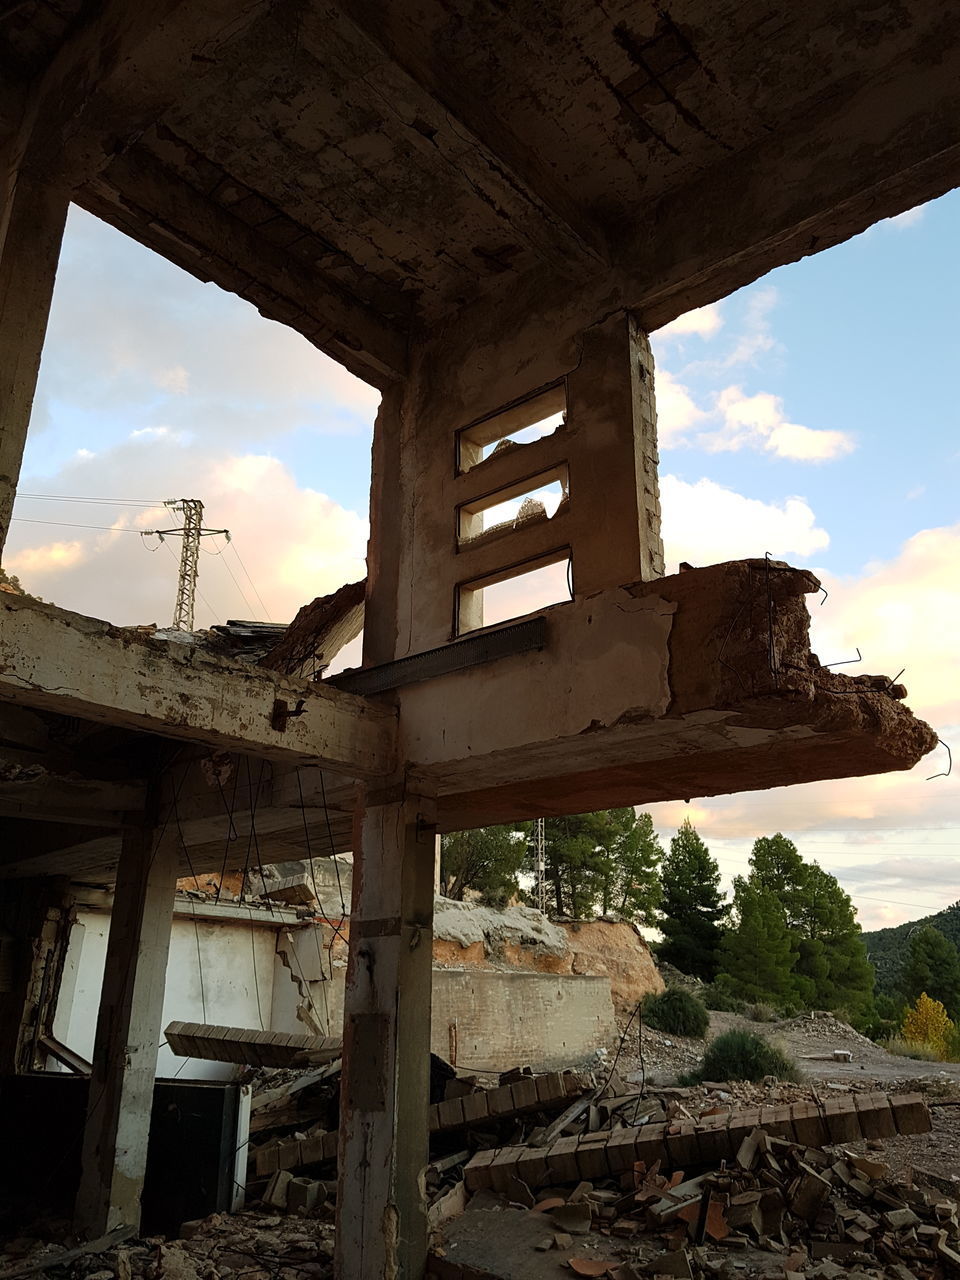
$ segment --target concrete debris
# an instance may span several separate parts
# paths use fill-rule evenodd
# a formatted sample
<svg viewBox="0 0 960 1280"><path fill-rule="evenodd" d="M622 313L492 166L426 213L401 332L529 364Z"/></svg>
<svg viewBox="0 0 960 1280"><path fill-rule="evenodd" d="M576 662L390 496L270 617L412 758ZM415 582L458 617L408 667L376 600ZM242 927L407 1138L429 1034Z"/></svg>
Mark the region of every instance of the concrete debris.
<svg viewBox="0 0 960 1280"><path fill-rule="evenodd" d="M444 1139L455 1132L484 1133L488 1139L494 1137L505 1122L515 1129L517 1121L527 1116L539 1128L551 1113L563 1108L572 1097L579 1098L594 1091L595 1081L591 1074L570 1071L541 1074L516 1073L516 1077L493 1088L482 1088L470 1077L458 1078L452 1073L442 1086L443 1098L429 1107L430 1132ZM317 1083L320 1087L302 1091L292 1105L285 1105L282 1096L275 1096L267 1107L253 1110L250 1130L262 1133L269 1126L273 1132L250 1152L257 1177L270 1177L280 1170L300 1169L336 1161L338 1149L337 1128L325 1127L333 1110L332 1095L338 1083L330 1075ZM308 1118L315 1111L323 1119L310 1125ZM463 1152L463 1164L470 1156L470 1150ZM283 1136L272 1136L283 1129Z"/></svg>
<svg viewBox="0 0 960 1280"><path fill-rule="evenodd" d="M169 1048L177 1056L255 1066L291 1066L307 1058L315 1063L337 1059L342 1049L341 1038L284 1033L174 1021L166 1027L164 1034Z"/></svg>
<svg viewBox="0 0 960 1280"><path fill-rule="evenodd" d="M664 1124L591 1130L586 1123L545 1150L528 1145L479 1151L462 1170L468 1210L436 1232L427 1274L449 1280L511 1280L561 1274L543 1269L538 1256L554 1257L575 1274L630 1280L643 1276L811 1278L821 1280L850 1275L866 1280L942 1277L960 1266L960 1207L957 1197L913 1177L899 1182L881 1160L855 1154L843 1145L854 1132L877 1141L894 1133L928 1132L931 1115L919 1094L890 1097L874 1094L817 1102L750 1108L693 1118L677 1097L660 1099L670 1115ZM512 1251L525 1240L525 1257L508 1257L495 1242L510 1239ZM515 1188L522 1187L534 1204L522 1211ZM643 1131L660 1129L655 1149Z"/></svg>

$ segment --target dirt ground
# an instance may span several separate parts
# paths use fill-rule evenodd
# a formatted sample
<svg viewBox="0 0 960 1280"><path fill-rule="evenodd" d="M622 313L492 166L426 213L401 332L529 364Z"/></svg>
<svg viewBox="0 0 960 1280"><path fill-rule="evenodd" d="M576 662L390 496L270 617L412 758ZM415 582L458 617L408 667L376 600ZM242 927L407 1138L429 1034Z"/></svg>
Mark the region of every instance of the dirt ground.
<svg viewBox="0 0 960 1280"><path fill-rule="evenodd" d="M786 1021L754 1022L737 1014L712 1012L706 1041L731 1028L743 1028L763 1036L784 1048L798 1063L803 1079L844 1089L873 1082L888 1090L923 1081L925 1090L937 1085L960 1089L960 1063L930 1063L892 1055L828 1013L805 1014ZM635 1021L624 1041L618 1064L618 1071L632 1081L645 1069L648 1084L674 1084L678 1077L696 1068L702 1059L705 1041L665 1034L646 1027L641 1030ZM816 1060L832 1054L834 1049L847 1051L852 1055L849 1063Z"/></svg>

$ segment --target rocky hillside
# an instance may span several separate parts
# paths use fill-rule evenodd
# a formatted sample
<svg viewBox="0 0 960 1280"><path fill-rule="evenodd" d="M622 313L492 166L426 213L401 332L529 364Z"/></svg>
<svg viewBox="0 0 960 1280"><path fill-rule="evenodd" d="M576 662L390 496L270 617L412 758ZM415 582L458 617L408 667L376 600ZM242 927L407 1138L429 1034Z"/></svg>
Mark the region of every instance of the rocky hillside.
<svg viewBox="0 0 960 1280"><path fill-rule="evenodd" d="M871 962L875 965L878 990L892 993L896 989L908 946L907 940L912 930L920 926L932 925L960 948L960 902L956 902L942 911L915 921L909 921L896 927L863 933L863 937Z"/></svg>

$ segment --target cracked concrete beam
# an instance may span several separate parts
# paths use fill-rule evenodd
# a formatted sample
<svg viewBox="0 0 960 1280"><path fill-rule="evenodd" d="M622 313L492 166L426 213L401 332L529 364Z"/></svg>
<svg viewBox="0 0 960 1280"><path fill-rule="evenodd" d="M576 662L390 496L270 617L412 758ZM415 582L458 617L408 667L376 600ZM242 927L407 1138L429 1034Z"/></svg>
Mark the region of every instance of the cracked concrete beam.
<svg viewBox="0 0 960 1280"><path fill-rule="evenodd" d="M320 765L352 777L377 778L392 769L396 750L396 712L356 696L215 658L192 645L157 641L140 632L125 630L27 598L5 594L0 601L0 699L227 750L242 750L268 759ZM283 728L274 727L276 702L283 701L290 713Z"/></svg>
<svg viewBox="0 0 960 1280"><path fill-rule="evenodd" d="M728 793L910 768L937 744L936 733L901 703L905 690L881 677L851 677L823 669L809 648L809 618L803 597L820 586L812 574L773 561L732 561L609 591L546 610L549 643L541 653L505 658L487 667L468 669L400 690L402 750L420 781L436 788L442 832L547 815ZM434 727L451 704L465 709L460 718L445 717L442 739Z"/></svg>

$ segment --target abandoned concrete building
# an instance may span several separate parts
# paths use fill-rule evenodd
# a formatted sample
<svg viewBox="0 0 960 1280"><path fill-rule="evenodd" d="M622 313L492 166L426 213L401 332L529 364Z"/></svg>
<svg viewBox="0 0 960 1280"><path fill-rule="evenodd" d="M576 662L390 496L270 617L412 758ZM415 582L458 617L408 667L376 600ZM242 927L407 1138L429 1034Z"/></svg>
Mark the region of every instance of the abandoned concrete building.
<svg viewBox="0 0 960 1280"><path fill-rule="evenodd" d="M337 1264L342 1279L423 1275L427 1244L419 1174L426 1160L434 868L438 832L555 814L910 768L937 741L888 679L831 674L810 653L805 598L819 589L812 574L763 557L665 575L659 524L654 373L647 334L680 314L949 189L960 177L960 17L932 0L912 4L592 3L318 0L22 0L0 4L0 145L4 162L0 230L0 545L11 515L68 204L76 203L203 280L237 293L378 388L366 586L320 603L313 616L312 655L325 663L364 620L363 667L328 680L300 676L302 663L254 664L198 644L175 644L7 592L0 595L0 1089L14 1100L44 1064L77 879L116 883L73 1197L77 1232L90 1238L139 1220L177 877L218 870L225 842L255 816L275 862L331 851L354 853L340 1109ZM545 572L569 586L568 600L517 617L501 600ZM553 515L529 503L522 521L491 525L486 512L558 481L565 497Z"/></svg>

